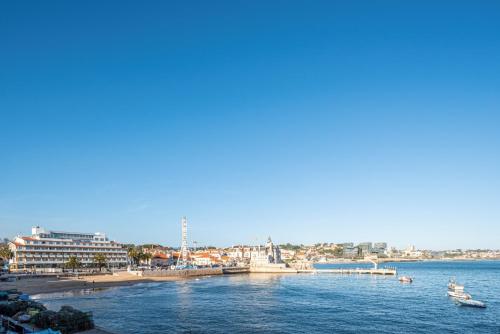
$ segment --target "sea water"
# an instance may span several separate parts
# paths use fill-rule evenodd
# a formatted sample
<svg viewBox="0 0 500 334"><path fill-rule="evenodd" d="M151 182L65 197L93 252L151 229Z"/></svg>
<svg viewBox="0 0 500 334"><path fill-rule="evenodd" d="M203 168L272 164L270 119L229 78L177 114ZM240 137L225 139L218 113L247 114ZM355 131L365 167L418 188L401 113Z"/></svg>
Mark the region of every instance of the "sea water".
<svg viewBox="0 0 500 334"><path fill-rule="evenodd" d="M81 310L92 311L97 325L118 333L458 333L500 333L500 261L453 261L449 262L422 262L385 264L397 267L399 274L413 276L413 284L402 284L393 276L348 275L330 274L245 274L218 276L178 281L143 283L132 286L107 289L91 293L52 294L40 296L40 300L52 309L58 309L62 305L71 305ZM458 306L446 294L449 277L455 277L473 297L486 303L486 309ZM346 267L346 265L316 265L319 269ZM347 267L362 267L368 265L356 264Z"/></svg>

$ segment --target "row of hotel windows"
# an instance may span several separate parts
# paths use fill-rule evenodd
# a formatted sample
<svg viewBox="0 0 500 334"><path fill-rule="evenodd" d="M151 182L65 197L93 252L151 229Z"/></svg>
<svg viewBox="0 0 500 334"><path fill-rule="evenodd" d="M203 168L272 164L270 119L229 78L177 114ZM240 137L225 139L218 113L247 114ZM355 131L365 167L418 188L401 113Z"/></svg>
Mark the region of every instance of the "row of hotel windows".
<svg viewBox="0 0 500 334"><path fill-rule="evenodd" d="M99 251L122 252L126 252L126 250L120 247L109 248L105 248L99 247L100 248L92 247L94 248L90 248L62 247L50 247L26 246L19 246L15 249L19 251L26 250L41 250L46 251L50 250L57 251Z"/></svg>
<svg viewBox="0 0 500 334"><path fill-rule="evenodd" d="M108 244L115 245L119 246L119 244L115 244L114 242L80 242L72 241L68 242L58 241L44 241L34 240L36 241L25 240L26 244L47 245L85 245L89 246L94 245Z"/></svg>
<svg viewBox="0 0 500 334"><path fill-rule="evenodd" d="M92 239L96 236L92 234L78 234L54 233L46 234L48 233L39 234L41 238L50 238L69 239Z"/></svg>
<svg viewBox="0 0 500 334"><path fill-rule="evenodd" d="M66 241L42 241L34 240L36 241L25 240L26 244L29 245L67 245L72 246L70 245L87 246L102 246L103 244L113 246L121 247L121 245L112 241L106 242L88 242Z"/></svg>
<svg viewBox="0 0 500 334"><path fill-rule="evenodd" d="M63 263L66 262L66 261L62 259L57 259L45 258L43 259L21 259L17 262L19 263L34 262L59 262ZM110 262L127 262L127 259L125 258L116 258L108 260ZM86 262L93 262L93 259L80 259L81 261Z"/></svg>
<svg viewBox="0 0 500 334"><path fill-rule="evenodd" d="M18 256L17 259L19 261L34 260L47 261L51 260L58 261L65 261L70 257L65 257L57 256L59 257L37 256L28 255L24 256ZM127 257L119 256L107 256L106 259L109 260L120 260L127 261ZM80 255L75 257L79 258L77 259L82 259L93 260L93 256L84 256Z"/></svg>
<svg viewBox="0 0 500 334"><path fill-rule="evenodd" d="M20 252L15 256L19 257L23 257L28 256L32 257L34 256L39 257L43 256L44 257L53 257L55 256L60 257L81 256L89 257L90 256L94 256L98 254L102 254L106 256L107 257L114 257L125 256L125 254L123 253L98 253L100 252L92 253L80 253L78 252L65 254L43 253L32 253Z"/></svg>

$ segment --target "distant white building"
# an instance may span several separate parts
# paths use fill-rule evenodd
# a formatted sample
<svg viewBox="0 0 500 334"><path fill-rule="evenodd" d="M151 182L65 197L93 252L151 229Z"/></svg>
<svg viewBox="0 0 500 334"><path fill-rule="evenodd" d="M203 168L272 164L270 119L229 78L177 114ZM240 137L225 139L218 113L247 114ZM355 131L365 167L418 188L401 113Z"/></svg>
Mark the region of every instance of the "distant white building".
<svg viewBox="0 0 500 334"><path fill-rule="evenodd" d="M10 268L14 271L32 270L43 271L60 271L72 256L77 258L83 267L90 267L94 266L94 256L98 254L103 254L106 258L107 267L117 267L126 266L128 262L127 250L122 247L122 244L109 240L105 234L101 233L86 233L55 231L46 230L38 226L32 228L32 236L18 236L8 244L14 255L10 262Z"/></svg>
<svg viewBox="0 0 500 334"><path fill-rule="evenodd" d="M251 253L250 266L263 266L271 264L279 264L283 263L281 256L281 251L278 245L274 245L270 237L269 237L265 247L255 247Z"/></svg>
<svg viewBox="0 0 500 334"><path fill-rule="evenodd" d="M243 260L244 255L244 251L243 247L233 247L227 251L227 255L232 259L237 260Z"/></svg>
<svg viewBox="0 0 500 334"><path fill-rule="evenodd" d="M239 262L243 261L244 262L249 262L252 256L252 251L253 251L252 247L244 246L237 246L227 249L226 253L227 255L232 261Z"/></svg>
<svg viewBox="0 0 500 334"><path fill-rule="evenodd" d="M385 242L375 242L373 245L372 253L376 253L380 255L381 254L385 254L387 250L387 243Z"/></svg>
<svg viewBox="0 0 500 334"><path fill-rule="evenodd" d="M418 258L422 256L423 254L424 253L420 251L416 249L417 248L413 245L410 245L404 250L403 255L406 257L414 258Z"/></svg>

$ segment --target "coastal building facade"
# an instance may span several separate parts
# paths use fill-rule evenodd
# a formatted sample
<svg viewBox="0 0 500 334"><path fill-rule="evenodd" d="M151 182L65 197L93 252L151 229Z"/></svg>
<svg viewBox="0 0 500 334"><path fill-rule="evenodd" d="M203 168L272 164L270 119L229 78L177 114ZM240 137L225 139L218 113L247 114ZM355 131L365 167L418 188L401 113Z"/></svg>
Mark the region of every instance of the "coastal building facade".
<svg viewBox="0 0 500 334"><path fill-rule="evenodd" d="M272 264L279 264L283 263L281 256L281 251L278 245L274 245L270 237L269 237L265 247L257 247L251 252L251 256L250 265L253 266L266 266Z"/></svg>
<svg viewBox="0 0 500 334"><path fill-rule="evenodd" d="M150 263L151 267L168 267L175 264L173 258L174 257L169 254L161 253L157 253L152 256Z"/></svg>
<svg viewBox="0 0 500 334"><path fill-rule="evenodd" d="M259 246L253 249L251 253L250 268L250 272L255 273L272 273L293 272L297 272L297 270L288 266L281 258L281 250L279 246L273 243L269 236L267 243L264 247Z"/></svg>
<svg viewBox="0 0 500 334"><path fill-rule="evenodd" d="M358 244L358 246L357 246L362 256L366 256L371 254L372 250L373 247L372 242L365 242Z"/></svg>
<svg viewBox="0 0 500 334"><path fill-rule="evenodd" d="M95 263L94 258L97 254L101 254L105 256L107 266L112 268L121 267L125 267L128 263L127 250L123 248L122 244L109 240L105 234L101 233L85 233L54 231L46 230L38 226L32 228L32 236L19 236L9 243L9 246L14 255L10 262L10 269L14 271L50 271L55 272L60 271L64 268L70 257L75 257L82 267L93 267Z"/></svg>
<svg viewBox="0 0 500 334"><path fill-rule="evenodd" d="M358 257L360 252L358 247L352 246L348 247L344 247L343 250L343 257L346 258L350 259Z"/></svg>

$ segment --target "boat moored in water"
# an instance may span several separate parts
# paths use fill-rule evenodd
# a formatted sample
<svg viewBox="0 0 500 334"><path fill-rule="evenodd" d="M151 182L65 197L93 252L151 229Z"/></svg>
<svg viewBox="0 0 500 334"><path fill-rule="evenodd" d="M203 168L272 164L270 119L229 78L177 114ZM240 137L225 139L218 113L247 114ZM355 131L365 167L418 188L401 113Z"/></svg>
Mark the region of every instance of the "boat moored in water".
<svg viewBox="0 0 500 334"><path fill-rule="evenodd" d="M465 292L464 290L464 286L459 284L453 279L451 279L448 284L448 289L447 293L449 297L466 300L471 299L471 295Z"/></svg>
<svg viewBox="0 0 500 334"><path fill-rule="evenodd" d="M469 299L463 299L459 298L458 300L457 298L457 303L463 306L475 307L480 308L486 308L486 304L483 302L477 300Z"/></svg>
<svg viewBox="0 0 500 334"><path fill-rule="evenodd" d="M448 296L454 298L467 300L472 298L472 296L471 295L467 293L462 290L463 291L457 290L459 291L449 291L447 292Z"/></svg>
<svg viewBox="0 0 500 334"><path fill-rule="evenodd" d="M413 282L413 278L409 276L401 276L398 278L401 283L411 283Z"/></svg>
<svg viewBox="0 0 500 334"><path fill-rule="evenodd" d="M485 303L477 300L473 300L471 295L464 291L464 286L456 283L454 279L451 279L448 285L448 296L453 297L457 305L473 307L482 308L486 307Z"/></svg>

